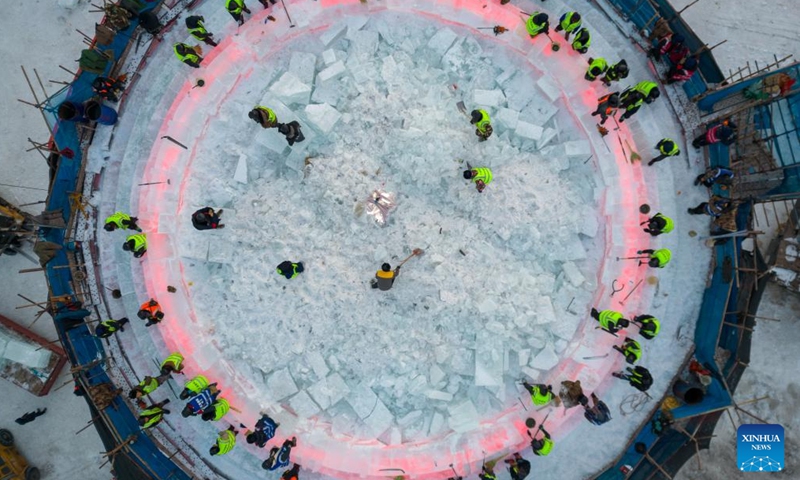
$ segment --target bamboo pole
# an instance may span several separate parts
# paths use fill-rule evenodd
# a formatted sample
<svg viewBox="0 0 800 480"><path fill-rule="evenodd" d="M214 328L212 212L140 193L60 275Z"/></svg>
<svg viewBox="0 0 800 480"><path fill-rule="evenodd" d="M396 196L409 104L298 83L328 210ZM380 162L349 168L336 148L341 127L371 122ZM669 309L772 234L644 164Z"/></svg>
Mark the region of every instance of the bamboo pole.
<svg viewBox="0 0 800 480"><path fill-rule="evenodd" d="M675 13L679 16L686 10L690 7L694 5L700 1L701 0L696 0L691 3L685 6L685 7Z"/></svg>
<svg viewBox="0 0 800 480"><path fill-rule="evenodd" d="M83 427L74 434L77 435L82 432L88 428L93 425L94 422L100 418L99 414L98 416L93 417L88 423L87 421L87 425Z"/></svg>
<svg viewBox="0 0 800 480"><path fill-rule="evenodd" d="M24 66L20 66L26 81L33 96L36 103L36 107L40 112L47 128L52 136L53 132L48 122L43 110L41 106L43 102L40 102L26 71ZM24 103L29 103L21 100Z"/></svg>
<svg viewBox="0 0 800 480"><path fill-rule="evenodd" d="M49 98L49 94L48 94L40 77L36 68L33 69L35 76L44 96L44 100L42 103L47 102L45 101Z"/></svg>
<svg viewBox="0 0 800 480"><path fill-rule="evenodd" d="M77 77L77 73L73 72L65 67L61 65L59 65L59 69L60 68L70 74L74 76L75 77Z"/></svg>

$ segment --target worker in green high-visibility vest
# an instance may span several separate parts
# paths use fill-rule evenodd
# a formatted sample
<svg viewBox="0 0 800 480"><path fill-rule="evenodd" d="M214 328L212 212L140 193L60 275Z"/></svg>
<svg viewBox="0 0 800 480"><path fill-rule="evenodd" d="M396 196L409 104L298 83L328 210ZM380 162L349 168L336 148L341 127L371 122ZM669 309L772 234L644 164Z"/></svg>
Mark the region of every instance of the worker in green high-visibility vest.
<svg viewBox="0 0 800 480"><path fill-rule="evenodd" d="M180 400L186 400L191 396L200 394L200 393L211 385L216 385L214 384L210 384L208 379L202 375L197 375L188 382L186 384L183 390L179 396Z"/></svg>
<svg viewBox="0 0 800 480"><path fill-rule="evenodd" d="M213 39L213 34L207 31L204 24L205 20L203 16L198 16L194 15L186 18L185 24L190 34L196 39L203 42L208 45L213 47L218 45Z"/></svg>
<svg viewBox="0 0 800 480"><path fill-rule="evenodd" d="M476 135L479 137L480 141L485 141L492 135L493 131L489 114L484 109L478 109L471 112L471 124L476 125Z"/></svg>
<svg viewBox="0 0 800 480"><path fill-rule="evenodd" d="M132 251L135 258L140 258L146 253L147 247L147 243L146 234L142 233L138 233L127 237L125 242L123 245L123 250L128 251Z"/></svg>
<svg viewBox="0 0 800 480"><path fill-rule="evenodd" d="M219 433L215 445L210 448L209 453L213 456L224 455L231 451L235 447L236 441L236 436L239 432L233 426L229 426L229 428Z"/></svg>
<svg viewBox="0 0 800 480"><path fill-rule="evenodd" d="M555 29L556 32L564 31L566 41L569 41L570 33L577 31L580 28L582 21L581 15L577 12L568 12L560 17L559 22Z"/></svg>
<svg viewBox="0 0 800 480"><path fill-rule="evenodd" d="M640 327L640 333L645 339L650 340L654 339L658 334L660 330L660 323L658 319L648 314L644 314L634 317L632 322Z"/></svg>
<svg viewBox="0 0 800 480"><path fill-rule="evenodd" d="M242 13L243 11L249 14L253 13L248 9L248 8L243 0L226 0L226 9L233 18L237 22L239 26L243 25L244 19Z"/></svg>
<svg viewBox="0 0 800 480"><path fill-rule="evenodd" d="M128 229L140 232L143 230L137 226L138 218L126 214L121 212L116 212L105 219L104 230L110 232L119 229Z"/></svg>
<svg viewBox="0 0 800 480"><path fill-rule="evenodd" d="M629 321L623 317L622 313L611 310L607 310L599 311L592 307L590 315L600 323L600 328L611 333L615 333L624 328L629 327Z"/></svg>
<svg viewBox="0 0 800 480"><path fill-rule="evenodd" d="M544 438L539 439L536 438L537 434L534 434L531 440L531 446L533 451L535 455L540 456L546 456L550 454L555 443L551 440L549 432L544 429L543 425L540 425L536 432L540 431L544 434Z"/></svg>
<svg viewBox="0 0 800 480"><path fill-rule="evenodd" d="M660 154L660 155L654 158L649 162L648 161L648 166L652 166L653 164L662 160L668 157L680 155L680 150L676 142L669 138L664 138L658 142L656 146Z"/></svg>
<svg viewBox="0 0 800 480"><path fill-rule="evenodd" d="M623 354L625 358L627 363L634 364L641 358L642 352L641 346L638 341L630 338L626 337L622 346L613 345L613 348Z"/></svg>
<svg viewBox="0 0 800 480"><path fill-rule="evenodd" d="M541 33L549 34L549 19L547 13L535 12L530 15L526 22L526 29L530 37L533 38Z"/></svg>
<svg viewBox="0 0 800 480"><path fill-rule="evenodd" d="M671 250L664 248L655 250L651 249L641 250L637 251L637 254L649 254L650 256L649 261L646 263L652 268L664 268L668 264L671 259ZM640 265L644 263L645 262L640 262Z"/></svg>
<svg viewBox="0 0 800 480"><path fill-rule="evenodd" d="M660 213L658 213L645 222L648 224L644 231L655 237L663 233L670 233L674 228L674 223L672 219Z"/></svg>
<svg viewBox="0 0 800 480"><path fill-rule="evenodd" d="M574 50L582 54L587 53L589 48L591 44L591 35L588 29L582 28L576 32L576 36L572 43L572 46Z"/></svg>
<svg viewBox="0 0 800 480"><path fill-rule="evenodd" d="M493 178L492 171L486 167L480 167L476 168L472 168L463 172L463 176L465 179L472 180L476 185L477 190L482 193L486 186L492 182Z"/></svg>
<svg viewBox="0 0 800 480"><path fill-rule="evenodd" d="M588 67L584 78L588 81L592 82L597 79L597 77L604 74L608 71L609 67L608 63L602 56L597 58L589 58L588 61L589 66Z"/></svg>
<svg viewBox="0 0 800 480"><path fill-rule="evenodd" d="M193 47L190 45L178 42L173 46L175 55L180 61L194 68L199 68L203 58L200 56L202 52L197 50L201 47Z"/></svg>
<svg viewBox="0 0 800 480"><path fill-rule="evenodd" d="M164 415L172 412L162 407L171 401L167 399L164 401L151 405L142 411L138 419L138 422L142 429L146 429L154 427L162 421Z"/></svg>

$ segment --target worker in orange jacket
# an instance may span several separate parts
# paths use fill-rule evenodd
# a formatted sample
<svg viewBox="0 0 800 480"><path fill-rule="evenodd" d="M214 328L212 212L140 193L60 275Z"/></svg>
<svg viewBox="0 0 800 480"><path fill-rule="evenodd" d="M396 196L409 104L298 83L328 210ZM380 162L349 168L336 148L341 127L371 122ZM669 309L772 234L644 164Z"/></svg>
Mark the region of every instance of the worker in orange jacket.
<svg viewBox="0 0 800 480"><path fill-rule="evenodd" d="M151 298L150 300L142 304L137 314L138 317L143 320L147 320L146 327L156 324L163 320L165 314L161 311L159 303L156 300Z"/></svg>
<svg viewBox="0 0 800 480"><path fill-rule="evenodd" d="M619 100L620 96L618 92L613 92L598 99L598 106L596 111L592 112L591 116L600 115L601 119L600 125L604 124L608 117L613 115L614 111L619 107Z"/></svg>

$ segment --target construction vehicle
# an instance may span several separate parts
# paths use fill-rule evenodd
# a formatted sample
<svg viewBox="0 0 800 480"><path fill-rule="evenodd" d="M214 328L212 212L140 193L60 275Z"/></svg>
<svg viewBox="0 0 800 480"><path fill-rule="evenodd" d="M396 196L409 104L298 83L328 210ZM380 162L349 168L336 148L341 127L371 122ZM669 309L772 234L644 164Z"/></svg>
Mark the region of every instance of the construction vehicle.
<svg viewBox="0 0 800 480"><path fill-rule="evenodd" d="M0 480L39 480L41 476L39 469L29 465L25 457L18 452L14 445L14 438L11 432L5 429L0 429Z"/></svg>

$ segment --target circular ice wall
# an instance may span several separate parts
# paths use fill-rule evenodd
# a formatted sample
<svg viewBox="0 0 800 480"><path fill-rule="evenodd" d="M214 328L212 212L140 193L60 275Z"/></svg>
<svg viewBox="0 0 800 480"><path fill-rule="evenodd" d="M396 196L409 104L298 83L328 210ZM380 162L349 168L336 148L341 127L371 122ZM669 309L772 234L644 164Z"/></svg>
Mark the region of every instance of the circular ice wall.
<svg viewBox="0 0 800 480"><path fill-rule="evenodd" d="M584 117L600 93L581 82L586 59L566 49L556 58L546 42L527 38L515 10L447 4L383 7L302 2L303 15L296 29L283 22L264 24L268 12L261 11L207 55L200 71L178 70L184 78L166 115L151 118L159 133L179 139L188 149L161 141L140 159L143 180L170 180L181 188L154 188L132 192L148 231L146 293L160 300L169 318L152 333L186 356L189 375L202 373L219 382L229 400L244 412L230 415L249 425L261 410L280 420L283 435L298 435L297 460L306 468L336 475L380 475L383 468L401 468L411 474L448 476L450 462L466 467L487 454L517 450L527 443L524 426L526 396L516 382L523 377L539 382L580 376L588 391L597 386L613 367L610 362L588 368L580 357L608 350L613 338L598 337L586 312L605 292L597 280L625 273L631 278L644 275L628 265L601 262L612 252L631 251L633 240L604 230L599 219L633 230L639 222L635 209L646 188L639 171L588 140ZM246 116L257 103L273 108L281 121L299 120L307 140L290 148L276 130L263 130ZM412 248L425 248L425 255L408 262L392 291L371 291L368 282L380 264L405 258ZM376 187L397 194L398 204L386 226L378 226L358 208ZM494 136L480 144L469 121L454 106L462 98L470 108L483 107L493 116ZM225 209L223 230L198 232L191 228L190 213L206 205ZM460 175L466 164L491 167L496 179L481 195ZM275 265L286 259L305 262L306 272L290 282L275 274ZM496 23L520 27L504 38L473 26ZM208 25L229 23L224 10L204 4ZM552 432L569 428L571 415L559 414L547 420ZM639 186L608 192L608 182ZM179 286L179 294L165 296L166 284ZM193 90L194 79L203 77L207 86Z"/></svg>

